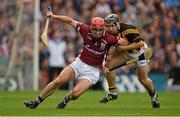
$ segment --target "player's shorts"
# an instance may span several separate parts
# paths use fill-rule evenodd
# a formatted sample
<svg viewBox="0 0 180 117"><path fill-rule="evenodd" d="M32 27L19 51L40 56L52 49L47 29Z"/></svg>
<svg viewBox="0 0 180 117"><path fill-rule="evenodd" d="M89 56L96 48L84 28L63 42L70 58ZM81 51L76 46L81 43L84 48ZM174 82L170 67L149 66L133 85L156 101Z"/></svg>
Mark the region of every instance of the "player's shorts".
<svg viewBox="0 0 180 117"><path fill-rule="evenodd" d="M72 67L75 73L75 80L84 79L86 79L90 81L91 85L96 84L99 79L100 71L101 70L97 68L89 65L85 63L82 61L77 57L74 62L73 62L68 66Z"/></svg>
<svg viewBox="0 0 180 117"><path fill-rule="evenodd" d="M145 42L143 48L142 46L140 50L136 52L130 53L127 52L125 55L129 58L132 59L132 58L136 58L138 60L136 64L138 66L142 66L146 65L149 61L150 60L139 60L139 56L145 52L148 47L146 43Z"/></svg>

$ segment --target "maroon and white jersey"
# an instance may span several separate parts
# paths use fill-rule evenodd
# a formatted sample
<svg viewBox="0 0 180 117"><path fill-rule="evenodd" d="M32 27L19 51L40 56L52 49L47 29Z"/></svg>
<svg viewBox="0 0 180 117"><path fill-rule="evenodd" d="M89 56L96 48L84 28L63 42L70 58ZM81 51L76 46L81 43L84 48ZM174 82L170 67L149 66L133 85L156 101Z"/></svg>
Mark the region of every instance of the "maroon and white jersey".
<svg viewBox="0 0 180 117"><path fill-rule="evenodd" d="M118 37L110 34L110 33L105 32L103 35L102 39L94 40L92 38L90 34L90 26L86 25L87 24L82 24L78 23L76 27L80 33L83 38L83 47L79 56L80 59L85 63L92 66L97 67L101 67L104 59L109 50L109 49L113 44L113 46L117 46L118 44Z"/></svg>

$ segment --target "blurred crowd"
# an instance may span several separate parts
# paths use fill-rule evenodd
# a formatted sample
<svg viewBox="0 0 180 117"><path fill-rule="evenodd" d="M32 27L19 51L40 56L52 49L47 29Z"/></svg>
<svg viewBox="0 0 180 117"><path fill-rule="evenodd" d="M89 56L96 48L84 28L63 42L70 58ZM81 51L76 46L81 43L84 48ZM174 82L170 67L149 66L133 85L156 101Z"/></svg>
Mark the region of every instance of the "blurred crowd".
<svg viewBox="0 0 180 117"><path fill-rule="evenodd" d="M139 30L142 36L149 45L153 47L154 53L150 63L152 72L161 72L170 73L171 69L176 66L180 65L180 1L178 0L54 0L53 5L52 11L56 14L61 14L69 16L81 22L89 24L92 17L97 16L104 17L111 13L117 13L120 19L120 22L135 25ZM16 61L17 65L21 65L23 68L32 67L33 59L33 49L34 31L33 27L34 17L34 0L24 0L23 12L20 29L20 33L17 35L15 32L17 16L19 8L20 0L1 0L0 9L0 65L7 65L9 59L11 55L11 50L14 37L18 37L18 49L16 50L17 56L18 54ZM81 49L82 38L76 31L75 29L70 26L57 21L52 21L52 18L50 24L48 31L50 42L50 48L45 48L41 43L39 44L40 58L40 74L43 81L44 81L44 85L55 77L58 73L57 69L62 68L71 62L77 56ZM40 11L39 15L40 27L40 32L41 34L45 24L47 8L48 3L47 0L40 0ZM124 73L135 72L133 64L128 66L120 68L116 71L119 73ZM52 71L55 71L50 77L48 73L52 73ZM27 70L29 74L29 68ZM51 68L51 72L49 68Z"/></svg>

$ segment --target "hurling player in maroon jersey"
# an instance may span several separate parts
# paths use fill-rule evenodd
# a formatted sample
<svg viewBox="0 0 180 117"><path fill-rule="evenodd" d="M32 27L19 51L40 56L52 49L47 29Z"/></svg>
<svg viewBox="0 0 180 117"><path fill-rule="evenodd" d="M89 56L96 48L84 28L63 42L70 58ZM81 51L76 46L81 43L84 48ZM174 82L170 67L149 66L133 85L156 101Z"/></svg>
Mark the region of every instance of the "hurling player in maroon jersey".
<svg viewBox="0 0 180 117"><path fill-rule="evenodd" d="M115 48L118 44L118 41L117 36L112 35L104 31L105 26L104 21L102 18L98 17L93 18L91 22L90 26L79 22L67 16L59 15L54 15L50 10L47 14L47 17L51 17L62 22L70 25L77 29L80 33L83 38L83 47L78 57L69 66L65 67L63 71L60 73L58 77L48 84L38 97L33 100L29 101L25 101L24 103L27 108L34 109L57 89L59 86L72 80L76 80L76 84L75 86L64 98L58 105L57 108L65 108L65 107L70 100L74 100L76 99L87 90L90 86L94 84L98 81L101 67L105 57L108 52L108 51L111 46L115 46Z"/></svg>

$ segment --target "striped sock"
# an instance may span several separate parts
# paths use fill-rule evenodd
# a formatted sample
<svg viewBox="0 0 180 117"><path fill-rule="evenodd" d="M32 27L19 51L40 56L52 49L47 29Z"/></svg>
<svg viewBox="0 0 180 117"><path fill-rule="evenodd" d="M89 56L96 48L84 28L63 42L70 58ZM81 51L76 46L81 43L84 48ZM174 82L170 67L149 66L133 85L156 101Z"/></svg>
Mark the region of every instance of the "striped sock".
<svg viewBox="0 0 180 117"><path fill-rule="evenodd" d="M153 92L149 92L149 94L152 98L155 94L156 92L154 89Z"/></svg>
<svg viewBox="0 0 180 117"><path fill-rule="evenodd" d="M112 87L110 88L109 89L109 93L115 95L117 95L117 92L116 87Z"/></svg>
<svg viewBox="0 0 180 117"><path fill-rule="evenodd" d="M43 100L39 95L35 100L36 103L39 104L43 102Z"/></svg>

